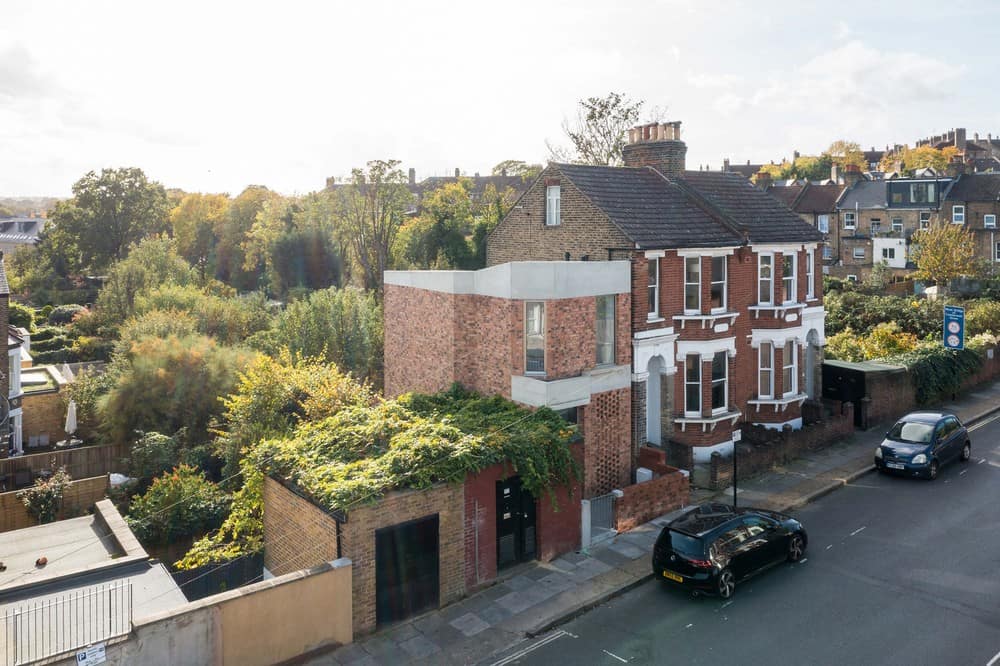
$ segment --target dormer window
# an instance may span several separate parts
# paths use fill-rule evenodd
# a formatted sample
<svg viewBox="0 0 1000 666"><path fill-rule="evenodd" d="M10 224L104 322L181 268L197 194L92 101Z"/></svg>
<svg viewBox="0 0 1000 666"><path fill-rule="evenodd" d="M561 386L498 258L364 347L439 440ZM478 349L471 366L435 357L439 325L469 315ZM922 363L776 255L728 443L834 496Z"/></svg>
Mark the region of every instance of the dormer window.
<svg viewBox="0 0 1000 666"><path fill-rule="evenodd" d="M560 185L548 185L546 188L546 213L545 222L546 226L556 226L560 225L560 203L561 196L560 189Z"/></svg>

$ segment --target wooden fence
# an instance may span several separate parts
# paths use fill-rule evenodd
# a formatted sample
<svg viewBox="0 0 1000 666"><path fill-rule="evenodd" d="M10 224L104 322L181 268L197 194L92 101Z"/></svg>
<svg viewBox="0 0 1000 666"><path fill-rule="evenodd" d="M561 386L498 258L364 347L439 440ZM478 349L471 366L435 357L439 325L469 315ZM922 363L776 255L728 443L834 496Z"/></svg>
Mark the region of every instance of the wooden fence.
<svg viewBox="0 0 1000 666"><path fill-rule="evenodd" d="M10 458L0 459L0 476L6 476L7 489L11 489L16 472L28 470L34 478L41 470L52 470L63 466L73 479L81 479L104 475L114 472L126 473L125 466L122 461L129 453L129 445L105 444L72 449L31 454Z"/></svg>
<svg viewBox="0 0 1000 666"><path fill-rule="evenodd" d="M109 485L108 475L101 475L72 481L64 491L62 508L57 517L63 519L84 515L96 502L104 498ZM21 499L17 497L17 491L0 492L0 532L14 530L38 525L37 520L29 514Z"/></svg>

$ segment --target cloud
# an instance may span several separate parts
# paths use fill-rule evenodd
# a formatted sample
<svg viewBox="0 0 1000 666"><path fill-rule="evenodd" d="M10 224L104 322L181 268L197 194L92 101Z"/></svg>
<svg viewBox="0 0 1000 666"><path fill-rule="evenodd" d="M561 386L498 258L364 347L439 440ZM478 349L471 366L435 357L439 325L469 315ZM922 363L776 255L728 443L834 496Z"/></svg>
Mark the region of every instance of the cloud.
<svg viewBox="0 0 1000 666"><path fill-rule="evenodd" d="M56 93L54 81L41 70L37 61L23 45L13 45L0 52L0 100L8 102L19 102L52 96Z"/></svg>
<svg viewBox="0 0 1000 666"><path fill-rule="evenodd" d="M836 31L834 35L834 39L840 41L845 39L850 36L851 32L849 25L843 20L839 20L836 24Z"/></svg>
<svg viewBox="0 0 1000 666"><path fill-rule="evenodd" d="M703 73L688 73L685 78L688 84L695 88L702 89L725 88L730 88L741 83L744 79L740 76L729 74L714 74L701 72Z"/></svg>

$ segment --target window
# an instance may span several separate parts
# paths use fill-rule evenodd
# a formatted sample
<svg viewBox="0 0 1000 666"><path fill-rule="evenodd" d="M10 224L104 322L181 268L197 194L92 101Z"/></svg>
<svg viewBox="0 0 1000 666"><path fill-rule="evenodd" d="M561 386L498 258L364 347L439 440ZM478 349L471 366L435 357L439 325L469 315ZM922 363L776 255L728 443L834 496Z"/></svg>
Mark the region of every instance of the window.
<svg viewBox="0 0 1000 666"><path fill-rule="evenodd" d="M893 191L891 197L892 203L897 204L903 204L903 193L900 191Z"/></svg>
<svg viewBox="0 0 1000 666"><path fill-rule="evenodd" d="M930 217L930 212L925 211L920 213L919 224L919 230L924 230L929 227Z"/></svg>
<svg viewBox="0 0 1000 666"><path fill-rule="evenodd" d="M830 246L823 246L823 260L829 260L833 259L833 248Z"/></svg>
<svg viewBox="0 0 1000 666"><path fill-rule="evenodd" d="M700 354L687 354L685 361L686 366L685 373L685 415L690 416L701 416L701 359Z"/></svg>
<svg viewBox="0 0 1000 666"><path fill-rule="evenodd" d="M903 228L903 222L902 218L898 217L894 217L891 221L891 230L894 232L902 232Z"/></svg>
<svg viewBox="0 0 1000 666"><path fill-rule="evenodd" d="M856 214L853 212L844 212L844 229L856 229Z"/></svg>
<svg viewBox="0 0 1000 666"><path fill-rule="evenodd" d="M551 185L546 187L546 213L545 224L548 226L558 226L560 223L560 199L561 197L559 185Z"/></svg>
<svg viewBox="0 0 1000 666"><path fill-rule="evenodd" d="M886 260L895 260L895 248L882 248L882 258Z"/></svg>
<svg viewBox="0 0 1000 666"><path fill-rule="evenodd" d="M865 248L861 247L855 247L853 250L853 259L865 259Z"/></svg>
<svg viewBox="0 0 1000 666"><path fill-rule="evenodd" d="M769 342L761 342L759 349L759 375L758 398L765 399L773 398L773 345Z"/></svg>
<svg viewBox="0 0 1000 666"><path fill-rule="evenodd" d="M985 214L984 217L984 228L996 228L996 214Z"/></svg>
<svg viewBox="0 0 1000 666"><path fill-rule="evenodd" d="M817 228L820 232L825 233L829 233L829 215L819 215L817 219Z"/></svg>
<svg viewBox="0 0 1000 666"><path fill-rule="evenodd" d="M965 220L965 209L964 205L954 205L952 213L952 224L964 224Z"/></svg>
<svg viewBox="0 0 1000 666"><path fill-rule="evenodd" d="M812 250L806 250L806 295L807 299L815 298L814 279L814 271L815 255Z"/></svg>
<svg viewBox="0 0 1000 666"><path fill-rule="evenodd" d="M724 351L714 353L712 364L712 382L711 389L713 414L727 411L728 367L728 352Z"/></svg>
<svg viewBox="0 0 1000 666"><path fill-rule="evenodd" d="M1000 242L997 242L995 246L995 261L1000 262Z"/></svg>
<svg viewBox="0 0 1000 666"><path fill-rule="evenodd" d="M773 296L772 281L773 255L761 254L758 259L758 279L759 287L758 304L771 304Z"/></svg>
<svg viewBox="0 0 1000 666"><path fill-rule="evenodd" d="M648 318L653 319L657 318L659 314L659 310L658 306L659 300L659 257L648 259Z"/></svg>
<svg viewBox="0 0 1000 666"><path fill-rule="evenodd" d="M701 283L700 281L701 257L685 257L685 296L684 305L685 313L690 314L700 314L700 309Z"/></svg>
<svg viewBox="0 0 1000 666"><path fill-rule="evenodd" d="M934 183L912 183L910 186L910 203L935 203L935 187Z"/></svg>
<svg viewBox="0 0 1000 666"><path fill-rule="evenodd" d="M726 310L727 306L727 258L724 256L712 258L711 295L711 308L713 312L722 312Z"/></svg>
<svg viewBox="0 0 1000 666"><path fill-rule="evenodd" d="M527 373L545 373L545 356L544 352L545 342L544 319L544 302L526 302L525 307L525 369Z"/></svg>
<svg viewBox="0 0 1000 666"><path fill-rule="evenodd" d="M870 231L873 236L880 232L880 218L870 218Z"/></svg>
<svg viewBox="0 0 1000 666"><path fill-rule="evenodd" d="M785 343L783 354L783 390L786 397L797 393L797 346L795 340L790 340Z"/></svg>
<svg viewBox="0 0 1000 666"><path fill-rule="evenodd" d="M782 303L789 303L796 302L797 298L796 263L796 254L784 254L782 257Z"/></svg>
<svg viewBox="0 0 1000 666"><path fill-rule="evenodd" d="M597 309L597 325L596 348L597 364L606 365L614 363L615 341L615 296L610 295L596 297Z"/></svg>
<svg viewBox="0 0 1000 666"><path fill-rule="evenodd" d="M850 282L858 282L858 277L859 276L850 274L846 276L846 279Z"/></svg>

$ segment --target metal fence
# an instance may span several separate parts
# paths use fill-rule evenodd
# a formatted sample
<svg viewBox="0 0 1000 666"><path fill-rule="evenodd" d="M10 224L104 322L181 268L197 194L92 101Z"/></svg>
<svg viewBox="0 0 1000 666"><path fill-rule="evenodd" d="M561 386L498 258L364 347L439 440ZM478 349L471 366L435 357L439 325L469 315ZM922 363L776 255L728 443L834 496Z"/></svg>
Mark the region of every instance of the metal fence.
<svg viewBox="0 0 1000 666"><path fill-rule="evenodd" d="M582 519L584 523L582 527L582 547L585 548L615 536L617 533L615 529L615 523L614 502L616 498L616 493L608 493L608 494L596 497L583 501Z"/></svg>
<svg viewBox="0 0 1000 666"><path fill-rule="evenodd" d="M4 665L11 666L29 663L129 633L132 627L132 588L129 580L121 580L55 596L18 607L7 607L4 611L3 647Z"/></svg>

